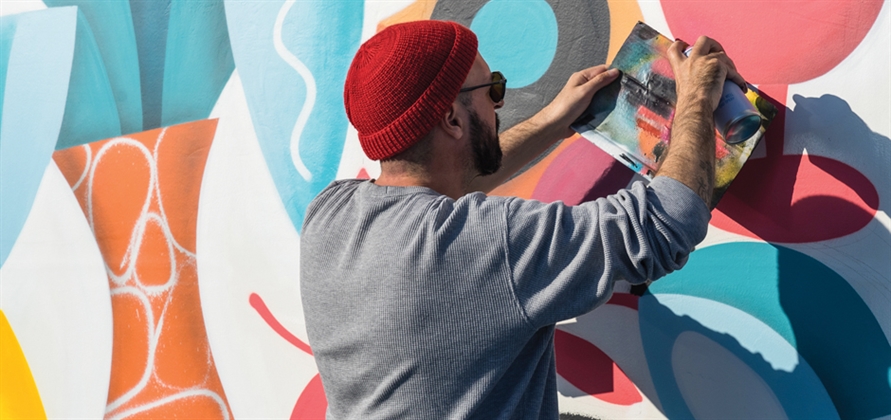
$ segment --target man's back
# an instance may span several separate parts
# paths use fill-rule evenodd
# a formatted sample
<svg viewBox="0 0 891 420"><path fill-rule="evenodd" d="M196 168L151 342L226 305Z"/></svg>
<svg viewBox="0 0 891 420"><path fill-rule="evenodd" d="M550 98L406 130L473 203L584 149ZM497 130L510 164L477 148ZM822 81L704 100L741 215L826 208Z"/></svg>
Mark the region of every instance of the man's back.
<svg viewBox="0 0 891 420"><path fill-rule="evenodd" d="M708 210L689 189L672 180L657 178L658 191L637 185L629 191L577 207L471 194L456 201L423 187L381 187L367 181L339 181L321 193L308 210L301 245L301 291L309 336L329 401L330 418L557 418L553 341L554 323L589 311L609 298L615 277L638 283L681 267L690 248L704 236Z"/></svg>

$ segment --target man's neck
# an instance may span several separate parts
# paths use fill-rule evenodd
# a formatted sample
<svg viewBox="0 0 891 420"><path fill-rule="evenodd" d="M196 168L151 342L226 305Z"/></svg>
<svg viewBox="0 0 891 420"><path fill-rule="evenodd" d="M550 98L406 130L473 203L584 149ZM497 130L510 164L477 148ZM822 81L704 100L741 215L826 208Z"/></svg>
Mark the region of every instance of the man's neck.
<svg viewBox="0 0 891 420"><path fill-rule="evenodd" d="M430 170L414 170L408 171L395 165L391 162L382 162L382 171L380 176L374 181L376 185L401 187L416 186L426 187L456 200L467 193L467 180L463 180L463 174L442 171Z"/></svg>

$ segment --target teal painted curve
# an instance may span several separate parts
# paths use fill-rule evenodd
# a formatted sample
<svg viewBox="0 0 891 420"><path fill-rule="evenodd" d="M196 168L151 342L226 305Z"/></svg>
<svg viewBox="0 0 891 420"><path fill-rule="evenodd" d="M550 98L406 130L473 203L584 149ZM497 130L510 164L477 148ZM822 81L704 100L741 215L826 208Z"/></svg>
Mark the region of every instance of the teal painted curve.
<svg viewBox="0 0 891 420"><path fill-rule="evenodd" d="M120 121L120 131L125 134L143 131L142 104L139 61L130 3L126 1L53 0L43 0L49 7L76 5L87 21L91 29L104 64L107 77L113 92Z"/></svg>
<svg viewBox="0 0 891 420"><path fill-rule="evenodd" d="M315 2L256 2L226 1L226 13L234 59L244 90L257 138L280 197L295 228L301 232L306 208L311 200L335 178L343 151L348 124L343 105L343 85L349 65L359 45L363 20L364 3L359 1ZM292 147L292 136L307 98L307 88L310 84L316 88L315 102L307 105L306 111L311 110L305 127L299 134L297 147ZM282 56L276 50L274 36L275 21L285 11L281 28ZM313 77L308 81L292 66L297 59ZM300 162L309 173L309 179L299 172L295 162ZM291 155L294 148L300 152L298 156Z"/></svg>
<svg viewBox="0 0 891 420"><path fill-rule="evenodd" d="M546 73L552 62L557 51L558 31L558 22L553 10L545 0L524 1L520 2L507 0L492 0L484 5L475 16L470 27L478 36L480 53L492 69L502 71L507 78L509 88L522 88L535 82Z"/></svg>
<svg viewBox="0 0 891 420"><path fill-rule="evenodd" d="M139 71L142 111L143 131L161 127L163 96L163 86L166 52L166 47L171 0L129 0L135 37Z"/></svg>
<svg viewBox="0 0 891 420"><path fill-rule="evenodd" d="M830 396L841 418L864 419L891 415L891 386L887 373L891 365L891 347L873 313L846 280L817 260L791 249L763 243L732 243L709 247L693 252L686 267L653 284L648 291L654 295L667 294L692 296L719 302L746 312L770 327L791 344L819 377ZM667 374L659 376L659 342L672 339L642 323L642 332L648 360L658 383L667 384ZM659 398L668 405L672 404L670 396L664 398ZM734 344L725 340L725 346Z"/></svg>
<svg viewBox="0 0 891 420"><path fill-rule="evenodd" d="M28 216L44 173L50 161L60 133L67 100L75 47L78 13L76 7L63 7L3 17L2 43L10 45L8 60L0 63L6 75L2 113L0 117L0 267L4 264Z"/></svg>
<svg viewBox="0 0 891 420"><path fill-rule="evenodd" d="M164 62L163 93L161 115L161 126L167 126L208 118L218 98L235 67L230 45L223 0L209 1L173 0L171 4L166 44L166 54Z"/></svg>
<svg viewBox="0 0 891 420"><path fill-rule="evenodd" d="M659 293L642 297L639 302L639 316L644 347L650 371L666 416L670 418L695 418L694 411L688 404L695 404L700 412L721 413L726 417L753 417L766 414L760 410L779 403L789 419L839 419L836 408L818 376L808 364L786 340L761 321L738 309L716 301L691 296ZM729 352L745 365L769 387L777 401L751 401L752 395L733 395L733 400L708 400L702 396L710 394L700 389L681 389L678 383L688 383L691 378L678 378L676 371L686 371L687 366L677 365L674 346L679 337L688 332L696 333L709 339ZM684 359L707 358L712 355L707 352L702 354L688 355ZM709 389L721 389L721 384L716 384ZM732 412L737 408L744 412Z"/></svg>
<svg viewBox="0 0 891 420"><path fill-rule="evenodd" d="M83 15L78 11L74 54L69 85L67 103L60 133L56 146L57 151L63 149L121 135L121 125L113 91L105 70L105 66L89 25Z"/></svg>

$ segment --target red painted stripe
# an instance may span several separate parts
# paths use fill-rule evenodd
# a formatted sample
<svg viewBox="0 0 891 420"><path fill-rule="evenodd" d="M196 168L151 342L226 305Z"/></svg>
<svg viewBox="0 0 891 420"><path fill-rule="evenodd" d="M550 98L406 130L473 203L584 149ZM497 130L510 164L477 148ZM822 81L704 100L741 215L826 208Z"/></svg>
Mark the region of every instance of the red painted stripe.
<svg viewBox="0 0 891 420"><path fill-rule="evenodd" d="M324 419L328 405L321 380L320 375L316 374L304 389L297 401L292 411L290 419L293 420L316 419Z"/></svg>
<svg viewBox="0 0 891 420"><path fill-rule="evenodd" d="M615 305L624 306L636 310L638 310L639 297L635 295L626 293L614 293L611 298L607 303Z"/></svg>
<svg viewBox="0 0 891 420"><path fill-rule="evenodd" d="M277 321L260 296L253 292L248 299L251 305L271 328L283 338L289 342L310 355L313 354L309 345L305 343L291 333Z"/></svg>
<svg viewBox="0 0 891 420"><path fill-rule="evenodd" d="M628 406L639 402L644 399L633 383L608 355L593 344L579 337L564 331L557 329L555 333L555 360L558 374L578 389L598 399L614 404Z"/></svg>

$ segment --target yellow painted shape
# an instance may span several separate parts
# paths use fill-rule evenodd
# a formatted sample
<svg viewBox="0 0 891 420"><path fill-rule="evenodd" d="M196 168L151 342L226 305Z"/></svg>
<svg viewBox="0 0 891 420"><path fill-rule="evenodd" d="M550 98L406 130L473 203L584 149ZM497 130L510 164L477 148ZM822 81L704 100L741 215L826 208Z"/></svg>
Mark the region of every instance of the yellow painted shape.
<svg viewBox="0 0 891 420"><path fill-rule="evenodd" d="M379 32L389 26L399 23L422 20L427 20L431 17L436 4L437 0L416 0L416 1L393 15L380 21L377 26L376 30Z"/></svg>
<svg viewBox="0 0 891 420"><path fill-rule="evenodd" d="M610 37L608 53L606 62L610 64L622 45L638 21L643 21L642 13L636 0L608 0L608 5L610 17Z"/></svg>
<svg viewBox="0 0 891 420"><path fill-rule="evenodd" d="M27 362L13 331L1 309L0 311L0 419L47 419L46 415L34 380Z"/></svg>

